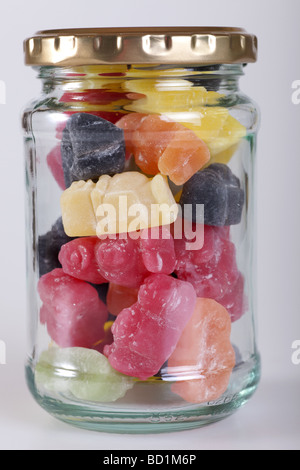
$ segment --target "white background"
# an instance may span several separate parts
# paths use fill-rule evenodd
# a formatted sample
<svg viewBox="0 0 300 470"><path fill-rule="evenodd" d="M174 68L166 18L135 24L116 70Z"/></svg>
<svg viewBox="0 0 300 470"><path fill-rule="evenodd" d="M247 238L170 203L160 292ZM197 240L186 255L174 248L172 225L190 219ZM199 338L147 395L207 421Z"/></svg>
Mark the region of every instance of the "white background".
<svg viewBox="0 0 300 470"><path fill-rule="evenodd" d="M4 450L19 449L217 449L300 449L300 366L292 363L292 343L300 338L300 252L299 248L300 232L299 210L300 192L300 106L292 103L292 83L300 77L300 55L299 0L122 0L102 1L52 0L48 2L37 0L1 1L0 10L0 79L6 83L6 105L0 104L0 262L1 309L0 314L0 340L6 344L6 364L0 366L0 448ZM55 420L36 404L27 390L24 377L24 361L26 353L25 274L24 236L24 198L23 147L21 127L21 112L24 105L40 91L34 71L23 65L22 41L42 29L78 27L133 26L217 26L240 26L257 35L259 42L259 58L257 63L249 65L240 87L260 105L262 117L258 143L258 202L257 209L258 231L258 310L257 315L258 343L262 358L262 379L259 389L248 404L231 417L219 423L197 430L158 435L119 435L99 433L77 429Z"/></svg>

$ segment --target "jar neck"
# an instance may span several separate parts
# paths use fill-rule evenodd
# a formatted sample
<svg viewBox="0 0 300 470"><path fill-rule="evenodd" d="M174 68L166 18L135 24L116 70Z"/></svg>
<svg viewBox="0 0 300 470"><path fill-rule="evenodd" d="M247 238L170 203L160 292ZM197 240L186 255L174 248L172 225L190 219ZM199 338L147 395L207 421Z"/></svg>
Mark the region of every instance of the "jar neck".
<svg viewBox="0 0 300 470"><path fill-rule="evenodd" d="M193 86L200 86L204 87L210 91L217 91L227 93L233 93L239 91L239 80L240 76L244 75L244 64L198 65L185 66L171 65L128 65L117 64L113 65L99 65L71 67L63 67L43 66L37 68L38 76L42 82L43 92L47 94L52 92L58 88L71 91L94 88L102 88L107 83L111 84L130 79L151 79L155 80L163 87L180 86L181 83L191 82Z"/></svg>

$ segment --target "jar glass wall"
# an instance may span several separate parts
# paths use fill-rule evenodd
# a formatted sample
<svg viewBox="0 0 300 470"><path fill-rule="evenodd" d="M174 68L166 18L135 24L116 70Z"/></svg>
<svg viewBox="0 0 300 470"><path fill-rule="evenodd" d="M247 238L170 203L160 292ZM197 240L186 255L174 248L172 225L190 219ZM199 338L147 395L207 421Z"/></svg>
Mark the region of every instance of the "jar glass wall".
<svg viewBox="0 0 300 470"><path fill-rule="evenodd" d="M26 372L29 387L36 401L52 415L71 424L91 429L116 432L164 432L198 427L228 416L248 400L257 387L260 371L260 360L256 345L255 322L255 280L253 276L255 224L255 150L259 113L254 102L239 90L239 80L244 68L242 64L192 65L131 65L116 64L67 67L42 66L36 69L44 87L42 93L23 113L26 156L29 344Z"/></svg>

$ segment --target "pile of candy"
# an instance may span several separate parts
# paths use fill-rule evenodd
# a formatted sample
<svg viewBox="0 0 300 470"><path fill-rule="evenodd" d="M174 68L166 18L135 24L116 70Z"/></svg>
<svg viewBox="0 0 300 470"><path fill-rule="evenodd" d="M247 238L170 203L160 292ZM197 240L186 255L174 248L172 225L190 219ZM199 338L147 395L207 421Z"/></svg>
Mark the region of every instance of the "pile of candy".
<svg viewBox="0 0 300 470"><path fill-rule="evenodd" d="M48 154L47 165L62 191L61 200L61 216L47 233L39 237L39 274L38 291L41 299L40 322L45 326L52 341L49 348L40 355L36 370L36 383L50 391L71 393L79 399L103 402L117 400L138 382L156 378L163 381L165 376L173 393L190 403L201 403L217 399L226 391L235 362L235 353L230 341L231 325L246 312L244 278L237 265L236 248L230 237L230 226L241 223L245 199L242 184L227 165L247 130L230 115L227 109L216 105L220 95L185 80L177 79L172 89L158 79L115 81L116 85L67 93L61 98L61 102L74 104L65 125L57 128L57 136L60 141ZM187 205L192 207L192 227L198 227L196 206L204 204L203 244L195 249L189 249L189 240L184 232L180 238L175 235L175 223L184 226ZM118 103L120 111L107 111L106 103ZM64 376L53 373L60 368L73 372Z"/></svg>

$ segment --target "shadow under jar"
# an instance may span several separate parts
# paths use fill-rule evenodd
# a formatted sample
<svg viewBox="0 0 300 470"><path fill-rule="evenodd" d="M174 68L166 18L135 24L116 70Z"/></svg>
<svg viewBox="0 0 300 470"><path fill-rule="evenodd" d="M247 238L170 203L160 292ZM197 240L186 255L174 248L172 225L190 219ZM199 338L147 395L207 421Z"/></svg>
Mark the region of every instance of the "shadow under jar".
<svg viewBox="0 0 300 470"><path fill-rule="evenodd" d="M260 374L260 362L255 333L255 280L253 275L255 226L255 152L259 113L256 104L238 88L245 64L256 61L256 37L237 28L124 28L42 31L25 41L25 62L34 68L42 84L42 92L24 109L23 122L26 161L27 217L28 352L26 364L27 383L35 400L54 417L73 425L94 430L119 433L146 433L175 431L203 426L230 415L248 400L256 389Z"/></svg>

